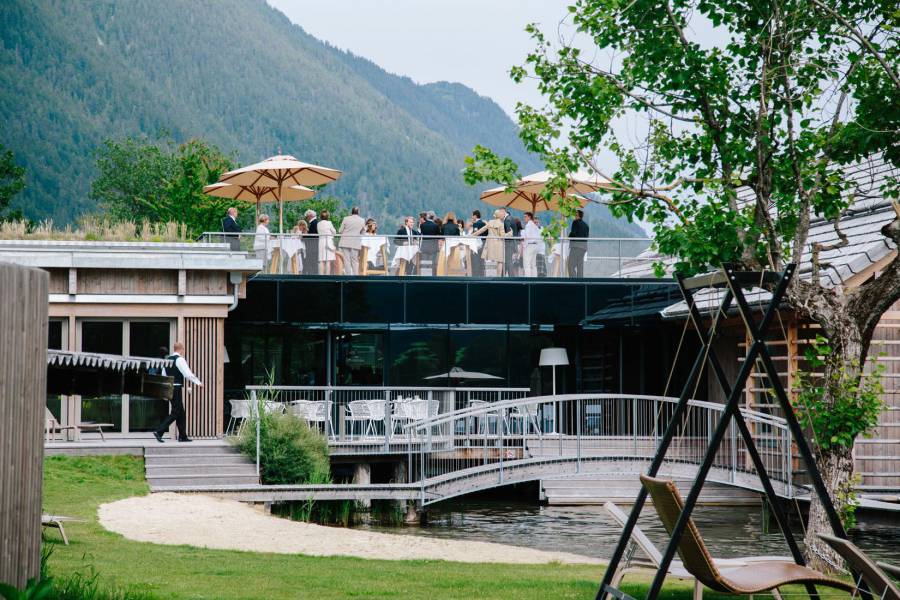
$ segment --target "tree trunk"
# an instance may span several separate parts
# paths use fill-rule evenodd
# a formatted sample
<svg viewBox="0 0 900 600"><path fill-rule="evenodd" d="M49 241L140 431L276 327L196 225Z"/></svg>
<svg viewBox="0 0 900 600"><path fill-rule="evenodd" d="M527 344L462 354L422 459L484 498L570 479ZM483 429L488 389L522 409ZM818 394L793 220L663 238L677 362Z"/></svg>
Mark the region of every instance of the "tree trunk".
<svg viewBox="0 0 900 600"><path fill-rule="evenodd" d="M829 496L840 516L845 512L848 493L853 484L853 466L852 449L842 446L835 446L827 450L815 452L816 461ZM827 573L839 569L843 561L831 548L817 537L818 533L833 534L825 508L813 492L811 499L805 542L807 561L810 567Z"/></svg>
<svg viewBox="0 0 900 600"><path fill-rule="evenodd" d="M839 304L828 311L822 311L829 316L820 321L832 351L824 360L823 386L825 406L833 406L835 398L842 393L842 388L848 380L861 377L860 365L864 364L868 344L864 341L865 337L856 325L857 321L844 306ZM817 440L808 423L800 423L810 436L815 459L830 500L841 520L846 516L854 485L854 465L851 445L829 444L829 440ZM810 566L827 573L839 570L844 562L829 546L817 538L819 533L834 534L823 504L812 489L811 501L805 540L807 561Z"/></svg>

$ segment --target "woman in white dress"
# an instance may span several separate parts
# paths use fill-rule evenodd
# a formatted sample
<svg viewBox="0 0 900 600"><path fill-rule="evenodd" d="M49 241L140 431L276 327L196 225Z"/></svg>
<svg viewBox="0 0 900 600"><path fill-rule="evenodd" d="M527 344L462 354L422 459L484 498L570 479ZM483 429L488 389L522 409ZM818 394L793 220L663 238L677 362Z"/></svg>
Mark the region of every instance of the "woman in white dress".
<svg viewBox="0 0 900 600"><path fill-rule="evenodd" d="M319 249L319 274L325 275L333 273L333 266L336 259L336 248L334 240L336 233L334 226L329 220L330 216L328 211L322 211L317 226Z"/></svg>
<svg viewBox="0 0 900 600"><path fill-rule="evenodd" d="M268 227L269 217L266 213L259 216L253 247L257 258L266 261L268 257L268 251L271 246L270 241L270 233Z"/></svg>

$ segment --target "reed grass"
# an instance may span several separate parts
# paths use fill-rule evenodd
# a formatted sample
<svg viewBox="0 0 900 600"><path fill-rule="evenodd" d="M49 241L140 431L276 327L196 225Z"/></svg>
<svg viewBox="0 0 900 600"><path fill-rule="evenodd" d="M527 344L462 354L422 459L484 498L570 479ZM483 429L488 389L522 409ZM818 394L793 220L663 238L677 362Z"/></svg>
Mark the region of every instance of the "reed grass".
<svg viewBox="0 0 900 600"><path fill-rule="evenodd" d="M68 223L64 228L57 228L51 219L35 223L27 221L0 221L0 239L27 240L76 241L166 242L189 242L187 227L184 223L169 222L157 223L144 220L139 223L127 221L117 221L91 216L79 218L75 227Z"/></svg>

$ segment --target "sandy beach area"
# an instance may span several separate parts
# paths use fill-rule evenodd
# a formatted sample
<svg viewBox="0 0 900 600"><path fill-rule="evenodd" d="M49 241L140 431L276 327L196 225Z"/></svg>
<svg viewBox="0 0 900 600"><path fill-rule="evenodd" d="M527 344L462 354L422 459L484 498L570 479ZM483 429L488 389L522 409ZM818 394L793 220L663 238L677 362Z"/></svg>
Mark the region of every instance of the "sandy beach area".
<svg viewBox="0 0 900 600"><path fill-rule="evenodd" d="M366 531L296 522L266 514L261 507L206 495L159 493L126 499L102 505L98 509L99 522L108 530L118 533L131 540L172 545L187 545L206 548L320 556L349 556L370 559L403 560L446 560L459 562L541 564L553 562L600 564L600 560L574 554L543 551L486 542L453 540Z"/></svg>

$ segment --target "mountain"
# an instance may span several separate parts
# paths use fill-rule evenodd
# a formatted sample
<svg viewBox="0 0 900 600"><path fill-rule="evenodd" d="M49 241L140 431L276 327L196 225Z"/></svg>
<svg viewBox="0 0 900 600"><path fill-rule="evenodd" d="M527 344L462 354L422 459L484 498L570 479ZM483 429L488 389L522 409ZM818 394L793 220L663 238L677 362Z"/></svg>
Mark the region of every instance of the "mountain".
<svg viewBox="0 0 900 600"><path fill-rule="evenodd" d="M466 212L479 205L476 191L461 180L462 158L479 142L515 159L525 174L541 167L518 140L516 126L494 102L461 85L443 82L423 85L389 73L369 61L320 42L261 0L83 0L6 0L0 4L0 142L15 152L18 162L27 169L27 188L15 201L32 219L52 218L58 223L72 221L77 215L98 210L89 196L95 150L105 138L166 132L179 142L198 136L218 145L244 165L284 150L302 160L343 169L344 178L327 188L328 193L361 206L363 213L385 219L426 209ZM600 219L621 235L621 229L640 235L633 225L614 223L605 216Z"/></svg>

